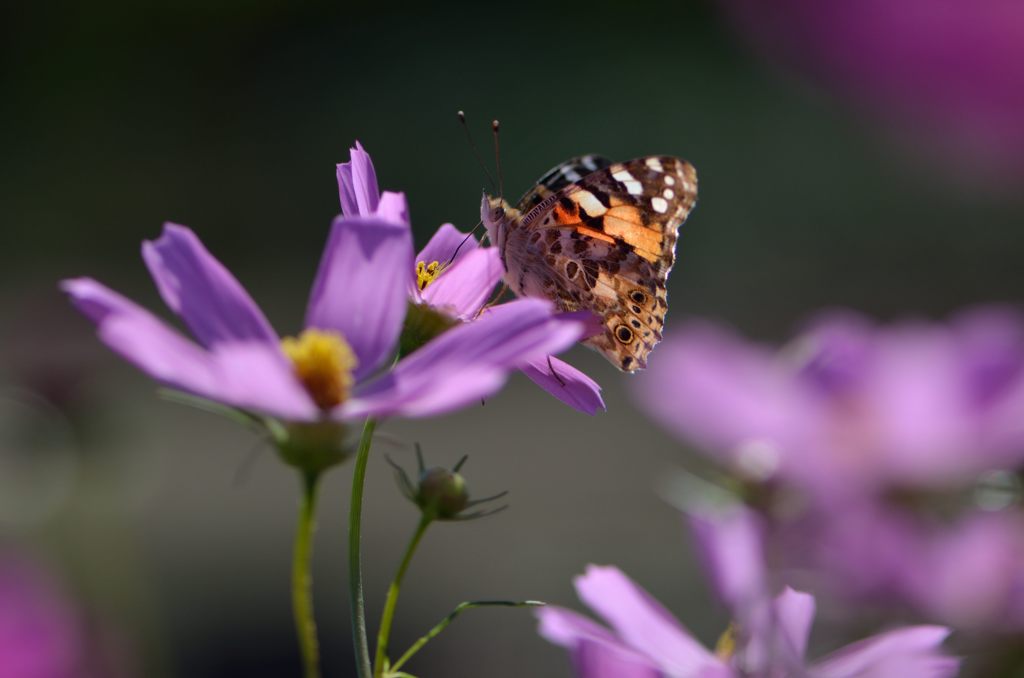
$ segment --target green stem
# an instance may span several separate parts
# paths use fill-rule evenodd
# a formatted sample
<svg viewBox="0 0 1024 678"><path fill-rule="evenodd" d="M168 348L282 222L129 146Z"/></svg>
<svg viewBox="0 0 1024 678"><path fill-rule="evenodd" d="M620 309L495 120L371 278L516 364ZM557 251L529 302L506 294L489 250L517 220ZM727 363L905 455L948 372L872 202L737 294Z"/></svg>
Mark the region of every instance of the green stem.
<svg viewBox="0 0 1024 678"><path fill-rule="evenodd" d="M431 517L424 513L406 549L405 553L397 571L389 587L378 633L376 655L374 663L374 678L383 678L387 652L387 647L401 584L419 543L432 521Z"/></svg>
<svg viewBox="0 0 1024 678"><path fill-rule="evenodd" d="M365 618L365 604L361 560L361 526L362 502L368 458L376 422L372 418L366 420L358 448L353 476L349 520L349 579L351 618L357 672L358 678L370 678L372 674Z"/></svg>
<svg viewBox="0 0 1024 678"><path fill-rule="evenodd" d="M319 472L302 472L303 494L294 546L292 576L293 611L305 678L319 678L320 674L318 639L313 607L311 563L312 547L312 539L315 526L315 509Z"/></svg>
<svg viewBox="0 0 1024 678"><path fill-rule="evenodd" d="M427 643L442 632L464 611L472 608L492 606L507 607L534 607L545 606L544 602L528 600L526 601L471 601L460 603L456 608L418 640L398 659L390 669L392 673L396 672L408 661Z"/></svg>

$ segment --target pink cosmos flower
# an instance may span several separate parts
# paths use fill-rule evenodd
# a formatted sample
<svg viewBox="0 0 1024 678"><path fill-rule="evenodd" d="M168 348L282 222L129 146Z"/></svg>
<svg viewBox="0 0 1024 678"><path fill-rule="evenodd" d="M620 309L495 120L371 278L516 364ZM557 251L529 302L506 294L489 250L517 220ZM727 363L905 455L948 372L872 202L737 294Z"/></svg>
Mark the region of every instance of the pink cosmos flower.
<svg viewBox="0 0 1024 678"><path fill-rule="evenodd" d="M187 339L145 309L88 277L66 280L61 285L76 306L97 325L100 339L123 357L163 384L199 397L288 422L344 421L371 416L431 416L474 403L500 389L509 371L569 347L586 332L586 321L571 314L554 315L550 304L536 300L524 300L488 310L479 319L444 332L392 366L407 309L407 296L414 283L412 239L405 198L401 193L363 193L342 194L348 209L358 205L358 214L349 212L334 221L309 300L304 328L296 338L281 338L242 286L188 228L168 223L159 239L143 243L143 257L167 306L185 321L198 343ZM355 182L349 188L368 188L368 184Z"/></svg>
<svg viewBox="0 0 1024 678"><path fill-rule="evenodd" d="M769 596L763 564L761 531L756 518L744 509L734 507L728 512L693 518L694 532L719 596L733 614L734 623L721 638L715 651L705 648L692 634L652 597L616 568L592 566L575 583L580 598L609 624L610 630L574 612L553 606L539 609L540 633L551 642L570 649L575 674L581 678L767 678L802 676L813 678L899 678L905 676L936 678L956 675L959 661L946 655L940 648L949 631L936 625L899 628L850 645L818 661L808 662L804 656L816 606L812 596L786 588L776 597Z"/></svg>
<svg viewBox="0 0 1024 678"><path fill-rule="evenodd" d="M406 332L415 337L426 338L439 327L436 314L423 314L419 312L425 306L453 322L471 323L483 317L482 311L492 296L504 273L499 250L495 247L483 247L470 234L461 232L451 224L443 224L415 258L415 276L409 289L409 295L413 305L406 322ZM592 415L605 407L598 384L580 370L550 355L532 357L520 366L523 373L549 393L575 409ZM365 216L373 213L381 200L373 162L359 142L350 151L350 161L336 166L342 212L346 216Z"/></svg>
<svg viewBox="0 0 1024 678"><path fill-rule="evenodd" d="M706 323L692 323L668 337L654 367L636 380L635 396L647 412L667 430L692 443L748 478L786 480L831 503L846 497L883 493L895 488L944 488L974 481L981 472L1014 466L1024 459L1024 318L1009 309L989 308L963 313L947 325L908 322L879 327L864 317L846 311L825 314L781 351L739 338L726 329Z"/></svg>
<svg viewBox="0 0 1024 678"><path fill-rule="evenodd" d="M1013 494L1011 470L1020 468L1024 451L1024 318L1007 308L983 308L961 314L945 325L904 322L882 327L852 313L832 313L822 317L780 351L738 338L726 329L695 322L670 336L651 371L638 379L636 395L649 414L680 439L695 444L747 481L759 482L776 491L764 495L772 519L770 536L785 564L814 572L823 587L851 602L902 607L965 629L1024 629L1024 513ZM999 506L980 496L990 478L1010 478Z"/></svg>

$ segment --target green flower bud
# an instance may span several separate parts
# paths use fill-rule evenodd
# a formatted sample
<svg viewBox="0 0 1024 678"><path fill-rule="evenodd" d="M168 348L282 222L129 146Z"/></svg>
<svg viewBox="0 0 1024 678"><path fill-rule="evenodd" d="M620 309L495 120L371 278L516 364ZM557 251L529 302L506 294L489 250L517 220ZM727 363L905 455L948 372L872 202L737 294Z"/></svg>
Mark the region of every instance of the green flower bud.
<svg viewBox="0 0 1024 678"><path fill-rule="evenodd" d="M422 452L417 443L416 448L419 475L415 486L403 468L386 456L387 461L394 468L396 480L403 495L417 505L427 520L471 520L491 515L507 508L505 505L490 509L483 509L467 513L466 509L482 506L505 496L508 492L502 492L489 497L471 500L465 479L459 472L468 457L464 457L450 470L438 467L425 468Z"/></svg>
<svg viewBox="0 0 1024 678"><path fill-rule="evenodd" d="M455 517L469 505L469 495L466 482L461 474L438 467L424 470L420 475L415 501L418 506L425 512L431 513L441 520L447 520Z"/></svg>

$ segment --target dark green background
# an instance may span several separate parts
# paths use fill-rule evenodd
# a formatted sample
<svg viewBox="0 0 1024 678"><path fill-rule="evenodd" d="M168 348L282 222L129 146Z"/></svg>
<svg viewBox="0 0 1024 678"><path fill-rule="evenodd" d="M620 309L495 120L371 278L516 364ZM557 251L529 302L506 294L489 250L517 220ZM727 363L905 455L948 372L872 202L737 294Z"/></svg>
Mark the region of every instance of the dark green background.
<svg viewBox="0 0 1024 678"><path fill-rule="evenodd" d="M700 204L680 238L669 325L692 313L724 320L757 337L779 338L821 306L848 305L879 316L940 315L977 302L1020 300L1024 203L956 171L956 157L936 166L903 144L899 130L857 116L830 93L773 66L746 48L711 4L594 2L534 6L480 3L461 6L267 2L21 3L0 9L3 95L0 99L0 377L4 391L6 513L0 513L4 541L37 554L63 577L93 615L135 647L143 676L296 675L287 581L297 484L266 451L240 483L232 478L255 441L227 424L155 399L150 383L104 351L55 290L60 277L89 274L160 308L139 256L139 242L157 235L164 219L191 225L264 306L281 333L296 331L330 219L338 210L334 168L357 138L372 152L382 187L406 191L420 245L442 221L472 227L485 181L455 122L455 110L465 109L487 159L489 119L502 119L502 161L508 194L518 194L550 166L572 155L593 151L620 159L653 153L677 154L695 163L700 175ZM711 614L677 517L656 492L684 461L681 450L630 406L623 377L592 354L578 350L572 357L605 385L610 412L591 419L561 407L520 378L484 407L429 422L399 422L386 428L403 445L418 439L439 463L471 452L467 476L480 493L511 489L513 510L483 523L440 527L429 536L400 605L395 644L403 647L461 599L500 596L572 601L570 577L590 561L623 565L711 643L726 620L720 609ZM457 624L409 667L423 676L560 675L565 657L535 636L524 611L483 611ZM317 590L328 675L349 675L342 519L349 469L341 469L326 486L317 558ZM380 458L371 463L367 531L369 605L375 612L415 513L398 498Z"/></svg>

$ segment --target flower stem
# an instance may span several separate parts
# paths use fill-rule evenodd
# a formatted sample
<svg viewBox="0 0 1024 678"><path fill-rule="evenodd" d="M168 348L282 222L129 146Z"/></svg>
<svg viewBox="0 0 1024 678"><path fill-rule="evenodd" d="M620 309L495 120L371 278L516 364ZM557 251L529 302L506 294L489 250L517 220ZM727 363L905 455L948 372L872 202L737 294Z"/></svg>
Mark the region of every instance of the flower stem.
<svg viewBox="0 0 1024 678"><path fill-rule="evenodd" d="M418 545L433 519L428 514L423 513L415 531L406 549L405 553L397 571L389 587L378 633L376 653L374 664L374 678L383 678L389 638L402 580L411 562Z"/></svg>
<svg viewBox="0 0 1024 678"><path fill-rule="evenodd" d="M370 678L372 674L365 618L365 604L361 560L361 521L363 493L369 453L376 422L371 418L366 420L358 448L353 476L349 520L349 580L352 629L357 671L358 678Z"/></svg>
<svg viewBox="0 0 1024 678"><path fill-rule="evenodd" d="M504 607L536 607L545 606L544 602L531 600L523 601L469 601L461 603L450 613L410 647L394 664L391 668L391 672L396 672L408 661L428 642L445 630L463 611L474 608L495 606Z"/></svg>
<svg viewBox="0 0 1024 678"><path fill-rule="evenodd" d="M305 678L320 678L319 656L319 648L313 607L311 563L313 533L315 526L315 509L319 472L302 472L303 493L293 553L292 586L293 611Z"/></svg>

